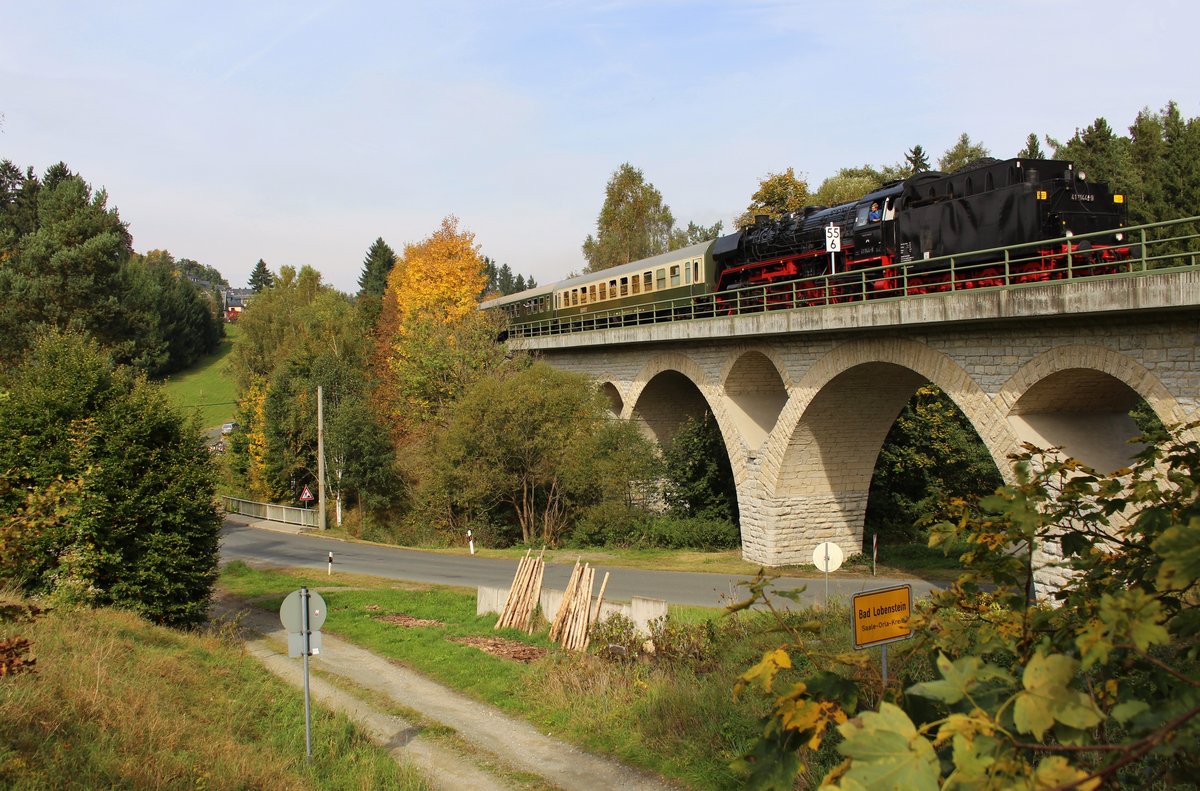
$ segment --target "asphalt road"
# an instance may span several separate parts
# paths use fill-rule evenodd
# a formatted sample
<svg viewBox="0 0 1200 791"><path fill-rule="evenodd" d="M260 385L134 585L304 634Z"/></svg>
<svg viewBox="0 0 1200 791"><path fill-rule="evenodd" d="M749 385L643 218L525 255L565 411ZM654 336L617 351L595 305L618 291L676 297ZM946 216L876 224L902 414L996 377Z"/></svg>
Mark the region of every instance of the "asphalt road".
<svg viewBox="0 0 1200 791"><path fill-rule="evenodd" d="M222 531L221 552L223 562L239 559L253 563L314 569L314 586L326 575L328 552L334 552L335 570L401 580L468 587L486 586L506 588L512 584L518 561L466 555L452 555L346 542L315 535L260 528L238 521L226 520ZM696 572L676 572L596 566L599 580L605 571L611 572L606 599L627 600L634 596L662 599L671 603L718 607L746 597L745 590L736 584L748 577ZM836 572L828 579L829 598L848 598L859 591L905 584L912 585L914 598L925 595L933 586L924 580L858 576L841 576ZM807 586L800 603L815 604L824 601L827 582L823 576L811 579L779 578L775 587L786 590ZM543 587L564 590L573 564L546 564ZM779 599L781 606L790 602Z"/></svg>

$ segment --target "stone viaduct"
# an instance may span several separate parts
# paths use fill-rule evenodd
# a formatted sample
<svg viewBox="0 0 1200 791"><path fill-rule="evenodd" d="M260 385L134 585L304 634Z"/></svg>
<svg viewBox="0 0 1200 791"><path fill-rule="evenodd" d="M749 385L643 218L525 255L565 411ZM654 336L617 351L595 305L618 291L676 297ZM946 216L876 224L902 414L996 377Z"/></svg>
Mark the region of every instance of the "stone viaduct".
<svg viewBox="0 0 1200 791"><path fill-rule="evenodd" d="M614 414L637 421L664 447L685 417L711 411L720 427L736 478L744 559L769 566L811 562L812 549L822 541L835 541L847 554L861 551L868 489L880 448L897 415L919 386L932 381L948 394L972 423L1005 478L1013 476L1007 457L1027 441L1064 450L1105 472L1125 465L1134 451L1127 441L1138 432L1126 413L1141 397L1168 424L1200 419L1200 271L1171 273L955 293L511 340L510 344L535 351L554 367L588 374L608 393Z"/></svg>

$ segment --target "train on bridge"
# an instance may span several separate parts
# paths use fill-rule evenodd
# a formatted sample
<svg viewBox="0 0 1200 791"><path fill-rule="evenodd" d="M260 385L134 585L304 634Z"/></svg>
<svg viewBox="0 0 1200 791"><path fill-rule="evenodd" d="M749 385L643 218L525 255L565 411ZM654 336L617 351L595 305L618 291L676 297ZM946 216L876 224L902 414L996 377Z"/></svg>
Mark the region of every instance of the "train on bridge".
<svg viewBox="0 0 1200 791"><path fill-rule="evenodd" d="M822 305L1108 274L1121 271L1134 253L1125 235L1126 203L1103 183L1090 181L1070 161L1019 159L985 160L951 173L927 172L887 184L855 201L831 207L811 206L779 218L756 217L754 223L729 235L634 262L484 302L480 308L505 311L511 324L528 328L521 334L539 334Z"/></svg>

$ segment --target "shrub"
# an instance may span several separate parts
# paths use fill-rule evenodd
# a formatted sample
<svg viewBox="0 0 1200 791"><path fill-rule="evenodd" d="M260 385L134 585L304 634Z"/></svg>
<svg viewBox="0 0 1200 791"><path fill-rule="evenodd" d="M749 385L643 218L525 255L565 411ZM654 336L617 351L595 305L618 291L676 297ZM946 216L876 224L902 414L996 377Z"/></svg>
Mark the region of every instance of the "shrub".
<svg viewBox="0 0 1200 791"><path fill-rule="evenodd" d="M642 523L638 545L649 548L711 550L736 548L740 542L740 532L736 525L724 519L696 517L653 516Z"/></svg>

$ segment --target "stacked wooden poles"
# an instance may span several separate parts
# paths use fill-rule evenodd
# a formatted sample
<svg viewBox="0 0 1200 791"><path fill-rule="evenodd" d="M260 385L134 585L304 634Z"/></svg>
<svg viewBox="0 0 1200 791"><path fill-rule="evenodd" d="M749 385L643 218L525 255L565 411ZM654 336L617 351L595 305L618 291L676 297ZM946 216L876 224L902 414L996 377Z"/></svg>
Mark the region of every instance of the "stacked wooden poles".
<svg viewBox="0 0 1200 791"><path fill-rule="evenodd" d="M539 602L544 570L544 555L544 546L538 557L531 557L531 548L519 564L503 610L494 628L499 629L504 627L523 629L528 633L532 633L533 627L532 616Z"/></svg>
<svg viewBox="0 0 1200 791"><path fill-rule="evenodd" d="M593 614L592 601L592 590L594 585L595 569L588 564L581 565L577 559L559 609L551 626L549 638L559 643L567 650L585 650L588 643L590 626L598 620L599 610L598 604ZM607 573L602 586L601 598L607 583Z"/></svg>

